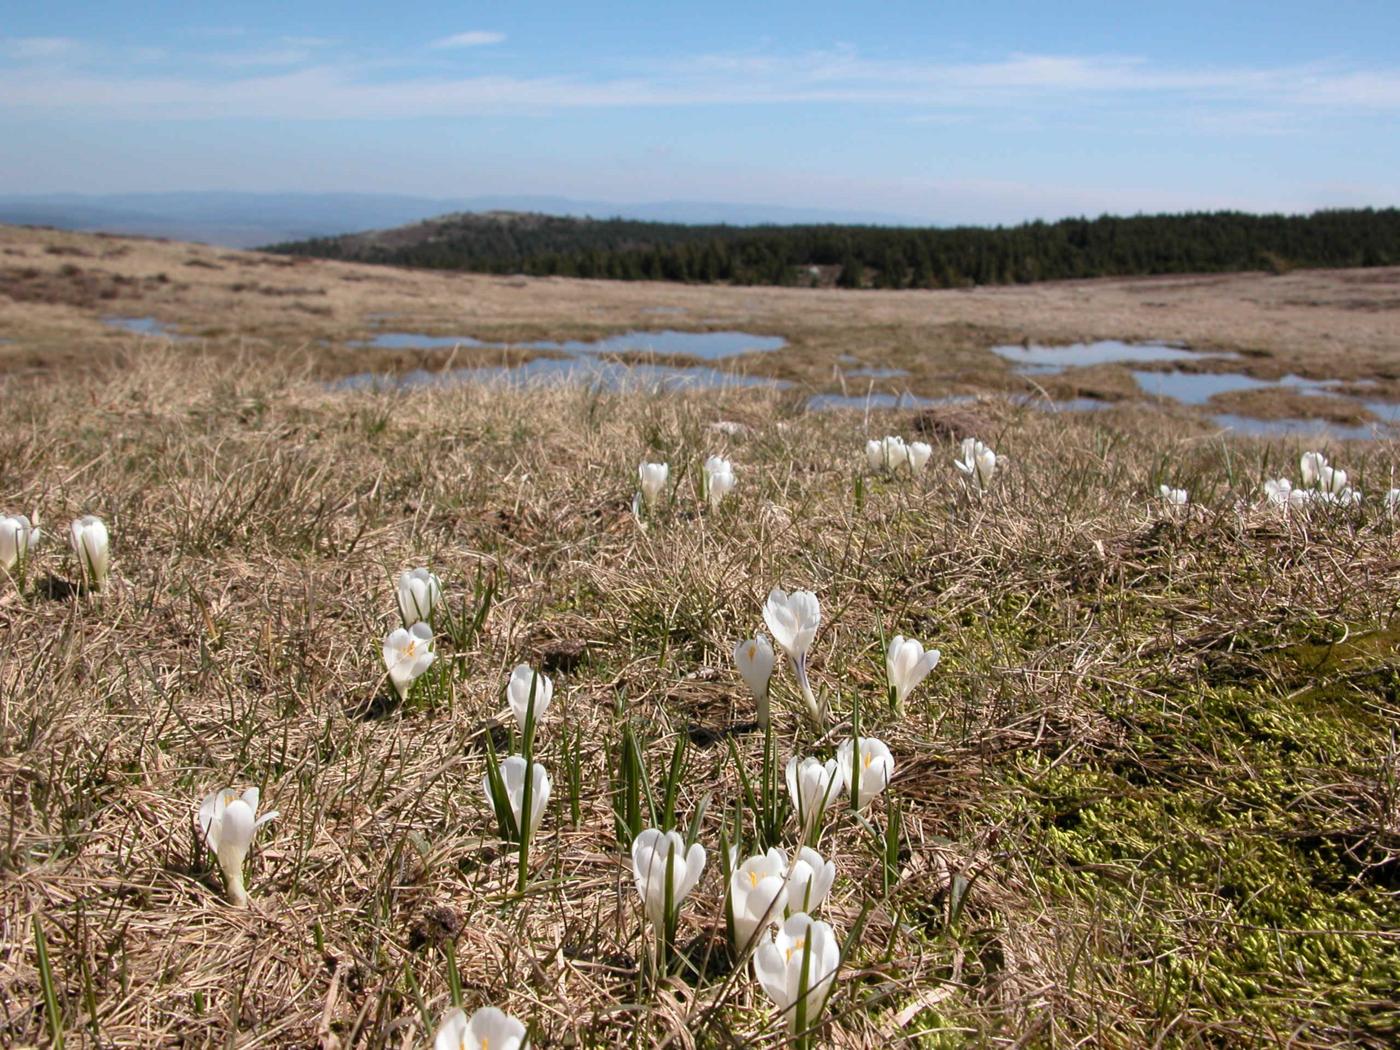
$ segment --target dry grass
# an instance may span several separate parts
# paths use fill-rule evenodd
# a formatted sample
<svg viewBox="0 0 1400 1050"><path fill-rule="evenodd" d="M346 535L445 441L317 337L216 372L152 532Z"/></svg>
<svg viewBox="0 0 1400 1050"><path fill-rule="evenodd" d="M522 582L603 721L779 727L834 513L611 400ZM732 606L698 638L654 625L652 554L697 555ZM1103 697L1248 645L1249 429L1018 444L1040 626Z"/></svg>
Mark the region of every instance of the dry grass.
<svg viewBox="0 0 1400 1050"><path fill-rule="evenodd" d="M760 601L772 585L812 587L824 605L812 676L835 695L836 728L820 736L802 723L788 676L776 688L782 752L807 754L834 747L857 696L865 727L890 743L899 764L888 798L903 809L905 836L895 885L884 892L876 851L844 815L822 842L840 872L824 916L843 933L869 908L863 936L832 1005L829 1045L1388 1045L1396 1037L1400 964L1394 609L1400 596L1393 525L1373 499L1359 512L1287 517L1255 504L1262 478L1296 471L1297 447L1231 443L1155 416L1070 419L984 402L948 417L873 419L870 434L922 428L937 445L925 480L857 479L866 427L857 415L803 414L791 398L753 389L685 396L559 388L333 393L306 379L311 363L248 357L197 367L178 349L140 354L59 382L3 381L7 440L0 509L35 513L61 537L38 551L26 590L0 583L0 991L0 1043L21 1046L48 1038L31 919L42 920L68 1042L96 1046L412 1046L448 1004L444 942L455 941L468 1007L492 1002L531 1022L540 1046L765 1046L783 1037L754 982L727 970L716 856L720 814L738 794L730 743L749 762L762 749L729 650L760 625ZM712 861L681 919L688 969L658 988L643 980L639 907L613 831L609 794L622 717L641 729L655 771L681 733L691 740L681 819L712 800L700 834ZM556 786L523 899L478 786L509 667L543 660L558 684L540 744ZM390 701L376 650L394 620L393 575L430 563L460 608L480 578L499 587L481 636L442 648L441 676L406 705ZM282 818L265 828L249 865L250 911L230 909L191 828L199 798L222 784L256 784ZM882 707L881 629L940 645L945 658L898 721ZM102 514L113 533L115 583L100 599L77 594L60 530L80 512ZM1010 459L987 499L968 499L950 466L954 439L970 426ZM674 507L643 533L627 510L643 455L668 458L678 479ZM696 513L693 471L717 450L734 456L740 488L718 515ZM1389 487L1394 447L1333 449L1369 495ZM1200 506L1170 520L1150 500L1160 480L1187 485ZM562 770L566 752L583 764L577 825ZM750 424L735 437L708 428L721 418Z"/></svg>

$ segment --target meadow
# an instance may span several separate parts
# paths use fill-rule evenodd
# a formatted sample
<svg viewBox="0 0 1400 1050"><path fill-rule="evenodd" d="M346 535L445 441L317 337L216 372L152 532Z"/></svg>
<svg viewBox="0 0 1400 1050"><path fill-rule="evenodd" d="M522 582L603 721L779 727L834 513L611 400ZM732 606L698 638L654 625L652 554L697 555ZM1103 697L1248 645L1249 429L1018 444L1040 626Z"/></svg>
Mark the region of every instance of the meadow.
<svg viewBox="0 0 1400 1050"><path fill-rule="evenodd" d="M816 725L781 654L770 688L775 759L833 757L852 735L888 744L894 777L860 813L840 797L817 827L816 847L837 873L820 913L844 952L828 1003L806 1036L812 1046L1391 1046L1400 1036L1400 677L1393 441L1331 443L1325 450L1364 498L1284 507L1266 497L1267 480L1299 477L1304 439L1243 439L1159 412L1047 413L997 397L918 412L813 412L784 390L733 387L688 392L506 384L336 389L316 346L166 344L128 337L55 372L16 355L0 386L6 429L0 512L28 514L45 531L20 575L0 573L0 1041L7 1045L385 1047L427 1045L450 1008L495 1006L526 1024L537 1047L792 1046L784 1019L725 937L726 860L801 844L794 813L768 825L755 797L767 739L733 650L760 630L771 589L812 591L822 611L806 670L829 715ZM481 784L490 762L519 746L506 682L521 663L551 678L553 701L534 727L534 755L554 780L524 876ZM636 823L673 826L706 849L705 871L679 905L673 951L659 967L627 841ZM222 787L255 788L277 818L259 828L245 866L248 906L236 907L197 820L202 799ZM433 663L402 697L387 676L381 643L400 623L398 575L423 565L443 584ZM899 708L888 697L884 647L897 634L941 650L941 659ZM98 514L110 531L111 577L95 590L67 542L68 521ZM893 433L932 448L923 470L872 468L865 442ZM72 304L23 304L31 336L91 322ZM1002 458L984 487L955 467L965 437L984 439ZM702 463L715 454L732 460L735 487L716 507L701 498ZM652 510L633 509L641 461L670 465ZM844 323L876 331L880 310L914 308L892 296ZM318 263L303 275L369 271ZM718 288L667 292L723 300Z"/></svg>

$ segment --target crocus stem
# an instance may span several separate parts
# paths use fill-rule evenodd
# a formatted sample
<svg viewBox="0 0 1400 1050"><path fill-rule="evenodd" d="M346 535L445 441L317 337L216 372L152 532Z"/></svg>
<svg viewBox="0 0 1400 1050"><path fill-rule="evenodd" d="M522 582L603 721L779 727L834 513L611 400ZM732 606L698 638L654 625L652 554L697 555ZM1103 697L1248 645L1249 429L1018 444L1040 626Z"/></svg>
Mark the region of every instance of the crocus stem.
<svg viewBox="0 0 1400 1050"><path fill-rule="evenodd" d="M757 698L757 718L759 727L762 731L767 732L770 725L770 715L769 694L767 689L765 688L761 696Z"/></svg>
<svg viewBox="0 0 1400 1050"><path fill-rule="evenodd" d="M805 654L794 662L794 668L803 698L813 721L819 728L825 725L824 713L811 688L805 666Z"/></svg>
<svg viewBox="0 0 1400 1050"><path fill-rule="evenodd" d="M248 897L245 886L243 874L243 858L230 855L220 855L219 860L224 877L229 900L233 906L243 908L248 906Z"/></svg>

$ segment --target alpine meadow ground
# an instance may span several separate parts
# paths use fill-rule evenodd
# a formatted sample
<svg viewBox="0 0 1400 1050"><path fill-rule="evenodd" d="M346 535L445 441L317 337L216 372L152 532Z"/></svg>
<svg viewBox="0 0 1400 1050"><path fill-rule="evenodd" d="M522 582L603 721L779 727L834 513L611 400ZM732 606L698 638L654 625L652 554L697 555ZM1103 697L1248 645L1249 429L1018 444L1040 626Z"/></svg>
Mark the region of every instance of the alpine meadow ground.
<svg viewBox="0 0 1400 1050"><path fill-rule="evenodd" d="M35 517L47 536L0 588L0 1039L11 1046L407 1047L426 1044L451 1004L496 1006L527 1023L536 1046L778 1047L790 1038L771 1001L727 952L720 850L764 750L754 702L731 656L759 628L771 588L812 590L823 613L806 670L831 707L827 729L813 727L787 667L773 675L772 716L778 758L835 755L853 716L894 754L894 780L860 818L835 805L819 841L838 874L821 914L847 951L814 1046L1391 1046L1400 1038L1400 641L1397 524L1385 507L1398 449L1385 441L1325 448L1366 496L1360 505L1283 509L1264 500L1265 479L1297 475L1301 442L1244 440L1152 414L1071 417L991 399L928 414L807 412L799 398L760 388L671 393L562 385L336 390L312 379L304 360L191 358L152 346L64 376L0 378L5 429L0 510ZM624 765L637 758L655 809L669 779L674 823L709 851L704 876L680 905L673 972L657 976L617 812ZM554 781L523 890L481 785L490 752L510 747L506 679L522 661L551 675L555 694L533 744ZM380 641L399 624L397 575L421 565L439 576L447 609L433 664L402 701L386 676ZM255 787L278 818L260 828L246 867L249 907L233 908L195 820L201 798L222 786ZM943 652L898 716L887 700L883 643L898 633ZM89 594L65 538L69 520L97 514L112 537L109 586ZM923 475L871 473L863 445L891 433L934 446ZM952 465L963 437L981 438L1004 459L981 496ZM668 483L643 529L631 510L642 460L669 463ZM701 463L714 454L732 460L735 488L713 511L700 498ZM1185 508L1163 503L1161 484L1189 492Z"/></svg>

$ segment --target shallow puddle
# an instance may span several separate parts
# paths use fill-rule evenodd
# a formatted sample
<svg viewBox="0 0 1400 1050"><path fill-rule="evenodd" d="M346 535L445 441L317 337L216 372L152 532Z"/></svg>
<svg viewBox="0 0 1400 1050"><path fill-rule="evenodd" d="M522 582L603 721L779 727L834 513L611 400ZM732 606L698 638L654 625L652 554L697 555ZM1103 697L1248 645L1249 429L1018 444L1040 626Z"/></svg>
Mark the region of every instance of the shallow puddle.
<svg viewBox="0 0 1400 1050"><path fill-rule="evenodd" d="M773 352L788 344L780 337L758 335L740 331L691 332L674 330L633 331L592 341L577 340L557 341L540 340L508 343L490 343L468 336L434 336L421 333L403 332L378 333L370 339L353 342L351 346L394 350L441 348L457 346L478 347L499 346L560 352L576 355L639 352L668 356L684 355L705 360L716 360L753 352Z"/></svg>
<svg viewBox="0 0 1400 1050"><path fill-rule="evenodd" d="M1324 420L1308 419L1280 419L1264 420L1231 413L1220 413L1212 416L1213 421L1222 427L1243 435L1262 437L1287 437L1314 434L1321 438L1372 440L1378 437L1386 428L1384 424L1340 424Z"/></svg>
<svg viewBox="0 0 1400 1050"><path fill-rule="evenodd" d="M1131 343L1114 340L1060 345L1004 345L991 347L992 352L1016 365L1020 373L1051 375L1059 373L1070 367L1081 367L1112 363L1139 363L1165 361L1199 360L1203 358L1234 358L1239 355L1229 353L1197 352L1184 347L1163 342Z"/></svg>
<svg viewBox="0 0 1400 1050"><path fill-rule="evenodd" d="M128 317L111 315L102 317L102 322L110 327L116 328L133 334L157 336L174 340L187 338L169 330L164 323L152 316L136 317Z"/></svg>

